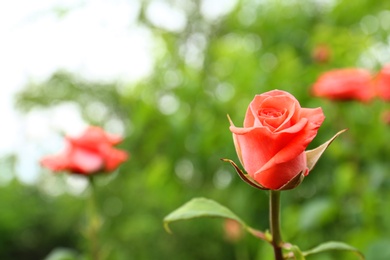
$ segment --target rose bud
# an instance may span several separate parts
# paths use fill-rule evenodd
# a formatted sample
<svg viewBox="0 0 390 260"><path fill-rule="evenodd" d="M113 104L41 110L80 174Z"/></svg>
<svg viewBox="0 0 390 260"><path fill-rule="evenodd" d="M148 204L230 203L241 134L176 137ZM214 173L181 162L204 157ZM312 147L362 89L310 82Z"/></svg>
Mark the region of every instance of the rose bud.
<svg viewBox="0 0 390 260"><path fill-rule="evenodd" d="M230 121L230 130L233 134L234 143L238 157L248 175L239 172L239 168L232 161L228 160L232 164L243 179L253 186L264 189L278 190L283 189L291 189L298 185L309 172L310 168L307 163L307 159L305 151L306 148L316 135L319 128L325 118L321 108L302 108L294 96L285 91L273 90L260 95L256 95L247 110L244 121L243 127L237 127Z"/></svg>

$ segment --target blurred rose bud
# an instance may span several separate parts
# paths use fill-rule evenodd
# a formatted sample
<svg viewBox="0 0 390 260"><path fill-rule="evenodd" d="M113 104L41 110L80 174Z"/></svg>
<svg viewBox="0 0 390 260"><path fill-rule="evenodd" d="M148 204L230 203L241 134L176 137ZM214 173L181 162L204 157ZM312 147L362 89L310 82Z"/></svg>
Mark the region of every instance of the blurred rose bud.
<svg viewBox="0 0 390 260"><path fill-rule="evenodd" d="M124 151L112 147L123 140L120 136L108 134L102 129L98 127L88 127L80 137L66 137L67 146L63 152L57 155L47 156L41 159L41 165L55 172L62 171L67 171L71 173L85 175L90 175L101 172L110 172L114 170L122 163L127 160L128 154Z"/></svg>
<svg viewBox="0 0 390 260"><path fill-rule="evenodd" d="M243 236L243 230L240 223L239 224L236 220L230 219L225 219L224 224L224 230L225 236L227 240L234 243L240 240Z"/></svg>
<svg viewBox="0 0 390 260"><path fill-rule="evenodd" d="M331 52L330 48L326 45L324 44L320 44L315 47L312 53L312 57L315 62L320 63L324 63L328 62L330 58Z"/></svg>

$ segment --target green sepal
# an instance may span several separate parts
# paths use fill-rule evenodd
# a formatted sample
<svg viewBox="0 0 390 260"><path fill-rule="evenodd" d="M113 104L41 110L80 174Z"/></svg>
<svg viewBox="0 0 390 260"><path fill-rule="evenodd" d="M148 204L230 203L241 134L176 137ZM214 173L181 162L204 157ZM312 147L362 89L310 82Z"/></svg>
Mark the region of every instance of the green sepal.
<svg viewBox="0 0 390 260"><path fill-rule="evenodd" d="M289 190L293 189L299 185L303 180L305 177L303 173L304 172L301 172L298 174L288 182L281 187L282 188L276 189L279 191L285 190Z"/></svg>
<svg viewBox="0 0 390 260"><path fill-rule="evenodd" d="M300 260L304 260L306 259L304 255L298 246L289 244L287 244L282 247L288 250L289 251L291 251L283 258L288 259Z"/></svg>
<svg viewBox="0 0 390 260"><path fill-rule="evenodd" d="M323 153L328 147L338 136L346 131L347 131L347 129L343 129L337 133L330 139L326 142L314 149L306 151L304 152L306 153L307 167L309 170L309 171L313 169L315 165Z"/></svg>
<svg viewBox="0 0 390 260"><path fill-rule="evenodd" d="M251 177L247 174L246 174L239 168L235 162L229 159L220 159L225 162L229 162L235 169L240 178L245 182L255 188L263 190L269 190L258 183Z"/></svg>

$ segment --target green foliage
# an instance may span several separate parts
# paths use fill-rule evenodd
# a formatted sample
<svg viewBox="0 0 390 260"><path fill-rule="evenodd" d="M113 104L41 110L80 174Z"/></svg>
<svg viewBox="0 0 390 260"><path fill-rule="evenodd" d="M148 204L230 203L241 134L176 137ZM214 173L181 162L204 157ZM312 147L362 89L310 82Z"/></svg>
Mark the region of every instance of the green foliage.
<svg viewBox="0 0 390 260"><path fill-rule="evenodd" d="M75 199L70 196L54 197L45 196L38 188L23 186L16 182L12 182L5 186L0 188L0 203L3 210L0 211L0 250L0 259L43 259L51 249L60 245L67 247L76 247L81 239L77 238L77 230L82 223L83 218L82 211L82 198Z"/></svg>
<svg viewBox="0 0 390 260"><path fill-rule="evenodd" d="M201 220L176 226L174 236L165 232L162 223L164 216L193 197L209 197L232 209L248 223L261 230L268 229L268 207L266 193L255 189L243 182L221 158L230 158L237 161L226 113L236 122L242 121L247 106L255 94L274 89L286 90L295 95L303 107L322 107L327 118L310 148L321 144L341 129L349 129L329 147L310 174L297 189L282 193L282 237L298 246L303 250L329 240L343 241L363 251L368 259L387 259L390 228L390 191L389 165L390 145L389 127L381 119L381 115L389 106L379 101L366 104L351 102L339 103L313 98L310 94L310 87L321 72L334 68L359 66L377 70L385 60L386 48L376 54L374 46L388 46L390 1L350 1L239 1L230 13L213 21L206 20L200 13L200 1L187 1L180 5L178 1L166 1L184 10L189 21L182 32L169 32L152 24L145 14L149 1L142 1L138 23L151 31L156 43L156 59L153 74L135 84L91 82L64 71L55 73L48 81L31 83L17 98L18 107L24 111L54 107L65 102L77 104L86 122L104 127L119 121L125 130L125 141L120 146L131 153L131 159L112 176L97 183L99 206L105 218L101 238L108 259L268 259L273 254L250 235L234 243L225 240L220 221ZM39 187L29 187L13 181L0 189L0 251L0 259L41 259L57 247L71 248L81 253L86 249L80 233L83 217L84 197L65 194L54 196L48 194ZM318 61L313 54L318 45L324 45L331 51L327 61ZM352 255L334 252L321 254L318 259L357 259ZM17 171L14 167L5 167L2 171Z"/></svg>

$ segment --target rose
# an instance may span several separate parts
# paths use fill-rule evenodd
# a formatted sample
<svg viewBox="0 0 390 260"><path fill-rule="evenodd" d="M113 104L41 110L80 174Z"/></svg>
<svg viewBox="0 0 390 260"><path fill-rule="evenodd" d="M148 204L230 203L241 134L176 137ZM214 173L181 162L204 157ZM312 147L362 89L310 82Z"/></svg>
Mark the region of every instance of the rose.
<svg viewBox="0 0 390 260"><path fill-rule="evenodd" d="M374 92L372 81L372 77L369 71L364 69L352 68L348 68L346 69L338 69L329 71L322 74L313 85L312 90L313 95L315 96L328 98L334 100L357 100L361 101L366 102L372 99L375 93Z"/></svg>
<svg viewBox="0 0 390 260"><path fill-rule="evenodd" d="M390 64L387 64L389 65L384 66L378 74L377 74L375 82L376 86L377 96L386 101L390 101Z"/></svg>
<svg viewBox="0 0 390 260"><path fill-rule="evenodd" d="M309 109L311 108L302 108L294 96L285 91L273 90L260 95L256 95L247 110L242 128L236 126L231 122L230 130L233 134L233 139L237 154L242 165L251 178L263 188L268 189L277 190L282 188L296 177L302 175L306 176L309 172L306 160L305 150L308 145L316 135L319 128L325 118L321 108Z"/></svg>
<svg viewBox="0 0 390 260"><path fill-rule="evenodd" d="M104 171L105 172L110 172L114 170L123 162L128 159L128 154L124 151L116 149L112 146L121 143L122 139L120 136L108 134L102 129L98 127L88 127L81 136L77 137L66 136L67 145L65 151L57 155L47 156L41 160L41 164L45 167L50 169L53 171L68 171L76 174L89 175Z"/></svg>

